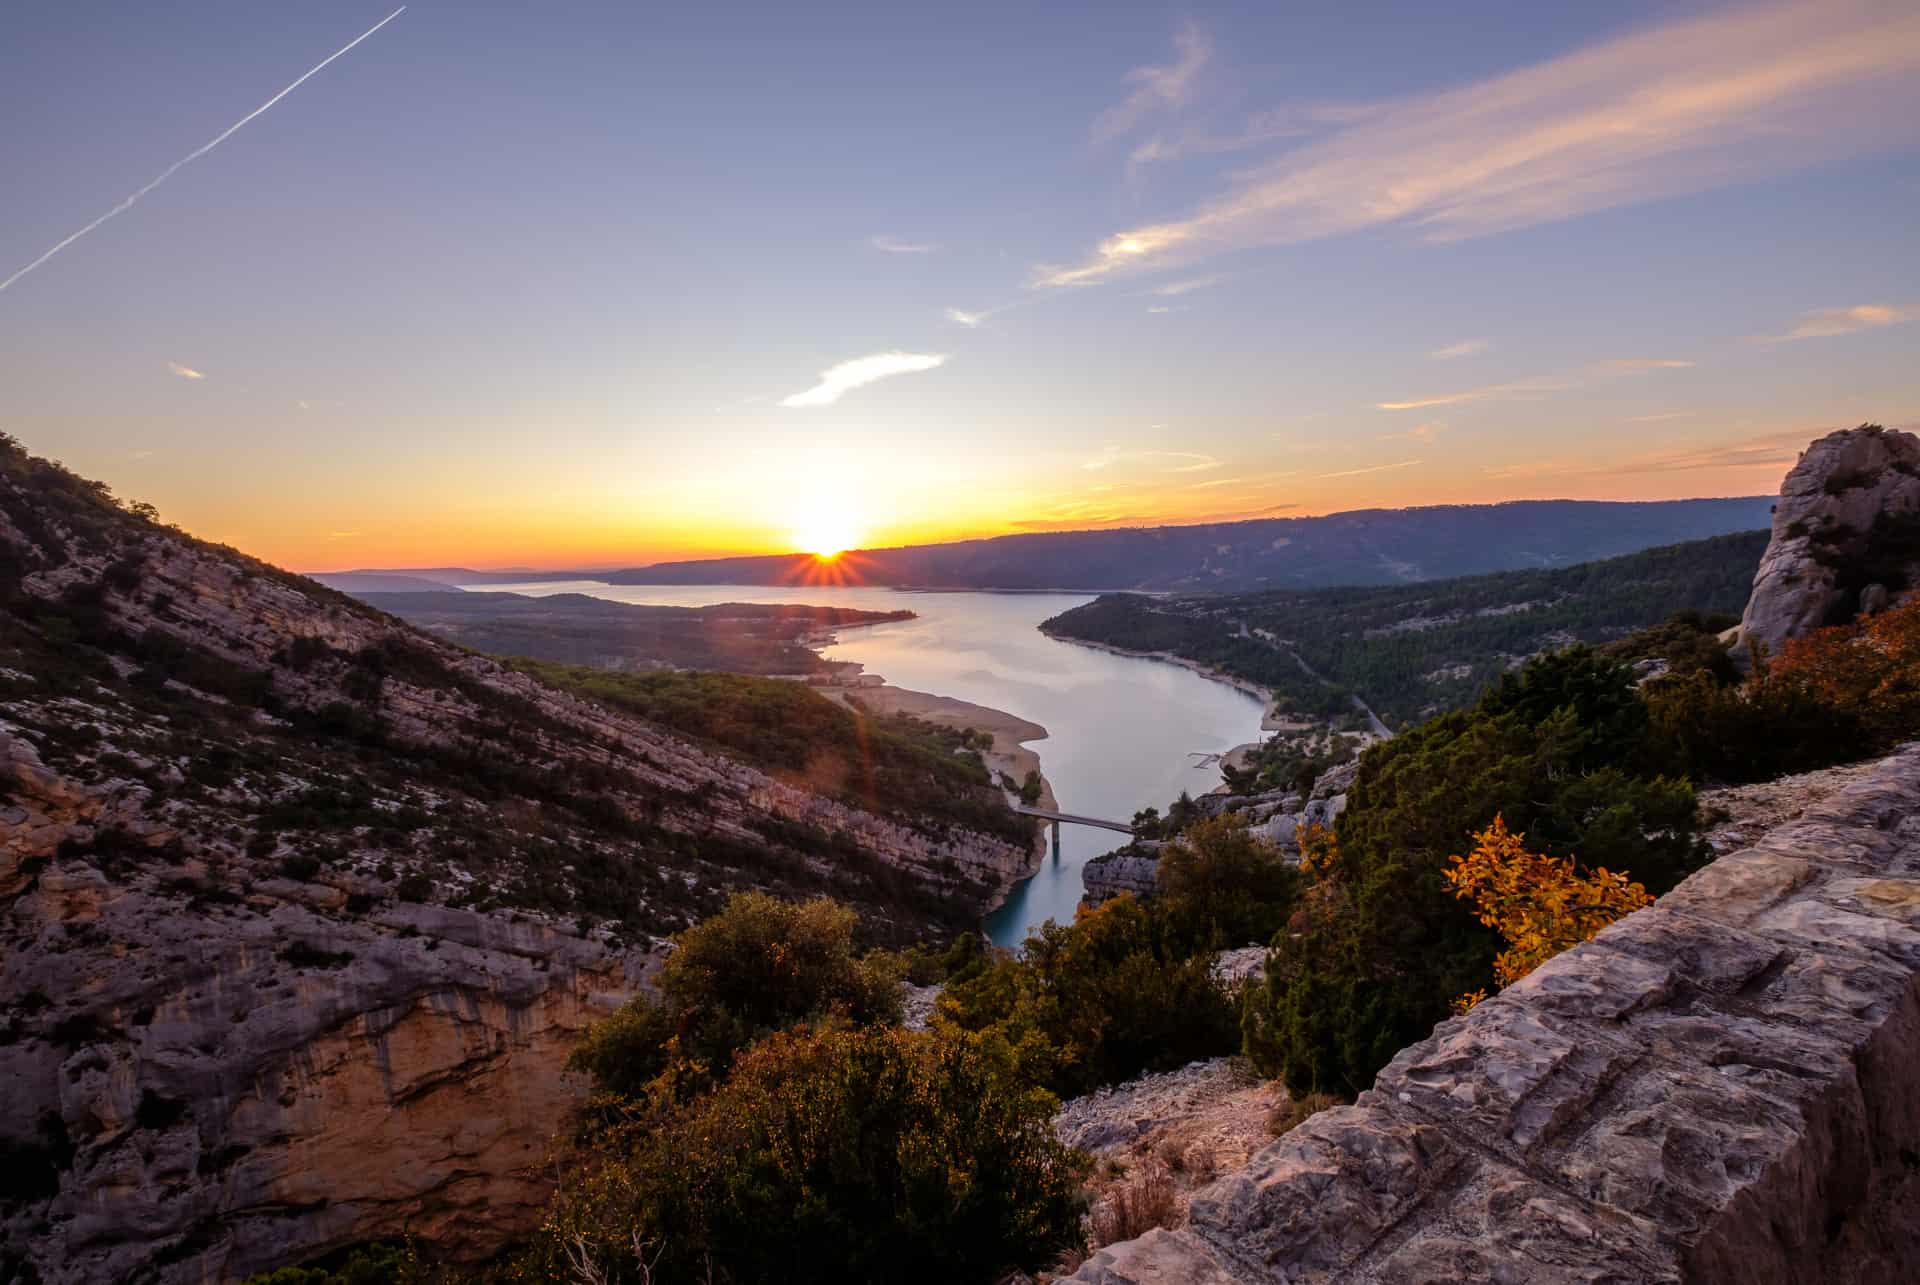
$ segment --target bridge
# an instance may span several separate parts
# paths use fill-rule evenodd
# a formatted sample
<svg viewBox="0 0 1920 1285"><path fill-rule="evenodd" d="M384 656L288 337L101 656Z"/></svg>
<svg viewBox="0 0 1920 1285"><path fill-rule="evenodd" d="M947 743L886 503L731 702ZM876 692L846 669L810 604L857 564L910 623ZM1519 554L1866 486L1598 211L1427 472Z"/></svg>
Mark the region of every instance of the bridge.
<svg viewBox="0 0 1920 1285"><path fill-rule="evenodd" d="M1119 832L1131 837L1135 831L1129 823L1050 810L1015 802L1012 805L1014 812L1051 822L1051 840L1053 855L1057 858L1060 853L1060 827L1063 823L1084 825Z"/></svg>

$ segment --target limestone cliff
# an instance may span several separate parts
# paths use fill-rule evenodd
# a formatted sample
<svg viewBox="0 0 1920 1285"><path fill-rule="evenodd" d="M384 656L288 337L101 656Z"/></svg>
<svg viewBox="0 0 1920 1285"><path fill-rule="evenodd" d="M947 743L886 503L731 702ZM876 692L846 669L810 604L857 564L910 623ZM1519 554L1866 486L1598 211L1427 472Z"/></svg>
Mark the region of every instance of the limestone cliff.
<svg viewBox="0 0 1920 1285"><path fill-rule="evenodd" d="M1192 1198L1188 1226L1108 1247L1072 1278L1090 1285L1382 1282L1892 1282L1908 1279L1920 1249L1920 871L1920 745L1894 755L1746 848L1721 857L1648 909L1628 917L1400 1053L1355 1105L1319 1113Z"/></svg>
<svg viewBox="0 0 1920 1285"><path fill-rule="evenodd" d="M1771 539L1760 564L1740 628L1740 647L1744 654L1755 644L1773 653L1789 638L1885 605L1896 594L1920 584L1920 439L1908 433L1863 426L1832 433L1812 443L1785 478L1773 516Z"/></svg>
<svg viewBox="0 0 1920 1285"><path fill-rule="evenodd" d="M547 1186L546 1149L583 1089L560 1070L578 1028L634 991L660 936L714 909L732 888L832 894L860 909L875 936L908 938L973 921L1027 866L1027 845L953 822L828 798L438 640L311 582L182 535L0 440L0 997L0 1278L65 1282L226 1280L355 1241L410 1232L459 1257L486 1254L531 1224Z"/></svg>

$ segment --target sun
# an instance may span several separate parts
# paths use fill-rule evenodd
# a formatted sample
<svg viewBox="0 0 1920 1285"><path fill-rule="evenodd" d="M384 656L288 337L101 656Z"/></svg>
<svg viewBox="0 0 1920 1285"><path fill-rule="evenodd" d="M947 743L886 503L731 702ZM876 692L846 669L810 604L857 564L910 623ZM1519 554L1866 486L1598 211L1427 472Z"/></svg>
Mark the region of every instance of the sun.
<svg viewBox="0 0 1920 1285"><path fill-rule="evenodd" d="M847 550L856 547L859 542L859 530L845 515L813 512L794 525L793 541L795 546L823 561L831 561Z"/></svg>

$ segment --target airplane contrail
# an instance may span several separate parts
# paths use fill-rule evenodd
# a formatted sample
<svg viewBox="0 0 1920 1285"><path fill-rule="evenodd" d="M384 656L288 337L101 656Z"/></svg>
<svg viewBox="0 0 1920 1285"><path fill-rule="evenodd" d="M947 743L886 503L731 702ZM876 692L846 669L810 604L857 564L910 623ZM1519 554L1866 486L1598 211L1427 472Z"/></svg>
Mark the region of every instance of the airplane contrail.
<svg viewBox="0 0 1920 1285"><path fill-rule="evenodd" d="M406 6L402 5L378 23L306 72L261 105L205 144L170 166L157 177L134 192L107 212L57 243L41 255L0 282L1 292L78 240L111 219L124 212L186 165L207 153L266 111L328 65L354 48L404 12Z"/></svg>

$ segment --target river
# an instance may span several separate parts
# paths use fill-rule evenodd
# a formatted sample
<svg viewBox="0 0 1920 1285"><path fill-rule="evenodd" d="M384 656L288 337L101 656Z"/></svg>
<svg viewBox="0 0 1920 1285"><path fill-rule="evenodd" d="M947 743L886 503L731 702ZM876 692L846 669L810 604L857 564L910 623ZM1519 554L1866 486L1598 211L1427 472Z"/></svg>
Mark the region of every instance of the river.
<svg viewBox="0 0 1920 1285"><path fill-rule="evenodd" d="M528 594L578 592L627 603L697 606L731 601L828 604L879 611L912 610L915 620L840 631L839 641L822 653L831 660L858 662L896 687L950 696L1011 713L1046 726L1049 738L1033 743L1062 812L1126 821L1141 807L1164 807L1183 790L1201 794L1220 783L1217 767L1191 767L1189 752L1217 753L1260 738L1261 702L1251 695L1176 665L1114 654L1049 638L1035 628L1041 621L1092 599L1088 594L927 593L875 588L720 586L614 586L593 582L485 585L487 589ZM1063 825L1061 851L988 919L988 934L997 944L1013 946L1046 919L1070 920L1081 893L1080 865L1123 842L1123 836L1095 828Z"/></svg>

